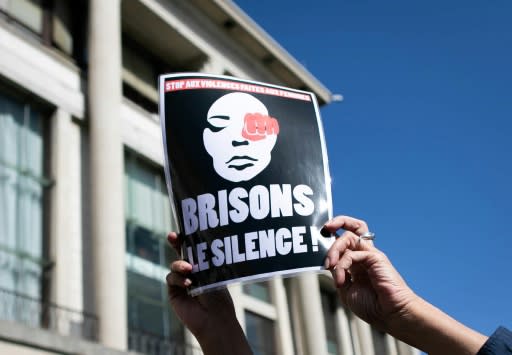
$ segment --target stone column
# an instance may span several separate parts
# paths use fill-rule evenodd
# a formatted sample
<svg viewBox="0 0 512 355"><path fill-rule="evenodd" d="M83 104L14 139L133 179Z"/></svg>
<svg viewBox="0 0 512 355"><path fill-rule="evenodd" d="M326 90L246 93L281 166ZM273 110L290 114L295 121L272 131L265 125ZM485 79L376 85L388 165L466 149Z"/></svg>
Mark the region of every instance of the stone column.
<svg viewBox="0 0 512 355"><path fill-rule="evenodd" d="M225 71L223 64L219 59L211 57L209 57L203 64L199 70L200 72L210 74L215 74L220 75L224 74L224 69Z"/></svg>
<svg viewBox="0 0 512 355"><path fill-rule="evenodd" d="M295 355L307 355L306 352L307 348L304 333L305 329L303 329L302 323L301 304L300 300L298 278L294 277L286 280L288 285L287 290L289 295L290 313L291 323L294 325L293 330L293 336L295 352Z"/></svg>
<svg viewBox="0 0 512 355"><path fill-rule="evenodd" d="M372 336L372 331L370 325L362 320L357 318L356 321L356 325L358 330L358 334L361 354L370 355L375 355Z"/></svg>
<svg viewBox="0 0 512 355"><path fill-rule="evenodd" d="M81 186L82 182L81 157L81 137L80 126L73 122L70 114L58 107L51 120L51 150L52 154L51 165L51 174L55 179L55 185L51 188L50 241L50 259L55 263L52 272L52 280L50 300L60 306L79 311L83 311L82 244L82 203ZM69 320L66 316L58 320L57 329L64 334L69 334L73 324L81 324L83 320L80 314L69 314Z"/></svg>
<svg viewBox="0 0 512 355"><path fill-rule="evenodd" d="M349 319L349 323L352 339L352 341L354 349L354 354L359 355L364 354L361 349L362 349L361 342L361 337L358 326L359 318L358 318L352 314L351 315Z"/></svg>
<svg viewBox="0 0 512 355"><path fill-rule="evenodd" d="M396 345L398 354L401 355L420 355L421 352L417 349L414 348L403 342L396 340Z"/></svg>
<svg viewBox="0 0 512 355"><path fill-rule="evenodd" d="M396 344L396 340L391 336L387 334L386 333L385 340L386 338L386 343L387 355L398 355L398 350Z"/></svg>
<svg viewBox="0 0 512 355"><path fill-rule="evenodd" d="M321 298L318 279L317 275L313 273L305 273L297 278L299 287L301 310L303 317L303 331L306 338L306 354L316 354L320 355L327 354L326 334L321 303Z"/></svg>
<svg viewBox="0 0 512 355"><path fill-rule="evenodd" d="M284 355L293 355L294 353L292 332L291 327L288 310L289 310L283 279L279 276L277 276L270 280L272 295L277 315L276 319L277 335L277 341L279 352L277 353Z"/></svg>
<svg viewBox="0 0 512 355"><path fill-rule="evenodd" d="M245 330L245 321L244 306L242 302L243 295L242 284L240 283L234 283L236 284L231 284L228 288L234 303L235 310L237 318L243 329Z"/></svg>
<svg viewBox="0 0 512 355"><path fill-rule="evenodd" d="M339 349L343 355L354 355L352 343L352 338L351 340L352 335L350 330L350 326L348 318L344 308L338 307L336 311L336 320L338 329L337 333L337 337Z"/></svg>
<svg viewBox="0 0 512 355"><path fill-rule="evenodd" d="M124 257L125 250L123 190L124 182L123 149L120 128L120 110L122 93L121 86L121 41L120 0L91 0L90 4L88 42L89 46L88 89L90 140L90 177L92 264L95 309L99 319L99 341L106 346L119 349L126 349L127 332L126 273Z"/></svg>

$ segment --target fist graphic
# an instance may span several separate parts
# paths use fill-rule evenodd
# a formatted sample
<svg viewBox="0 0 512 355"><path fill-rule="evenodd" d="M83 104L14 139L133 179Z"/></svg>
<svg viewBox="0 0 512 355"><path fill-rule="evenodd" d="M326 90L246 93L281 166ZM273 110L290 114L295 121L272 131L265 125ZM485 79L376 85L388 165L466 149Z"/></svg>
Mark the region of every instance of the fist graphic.
<svg viewBox="0 0 512 355"><path fill-rule="evenodd" d="M252 141L258 141L264 139L268 135L273 135L271 134L279 135L279 126L278 122L275 118L265 115L258 113L247 113L244 118L244 126L242 132L242 136L246 139Z"/></svg>

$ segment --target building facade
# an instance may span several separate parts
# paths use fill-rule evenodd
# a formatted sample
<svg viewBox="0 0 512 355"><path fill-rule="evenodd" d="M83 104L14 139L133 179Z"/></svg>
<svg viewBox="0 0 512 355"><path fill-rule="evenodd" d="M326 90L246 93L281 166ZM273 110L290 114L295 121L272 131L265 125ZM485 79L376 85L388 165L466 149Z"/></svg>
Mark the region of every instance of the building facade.
<svg viewBox="0 0 512 355"><path fill-rule="evenodd" d="M158 114L157 76L164 73L189 71L230 75L313 91L322 105L331 101L330 92L239 8L228 0L0 0L0 354L202 354L197 343L172 312L167 301L165 279L169 264L175 256L166 243L166 232L175 229L163 174L163 154ZM284 354L410 355L417 351L374 329L340 306L328 274L305 274L294 278L275 278L267 282L230 286L238 317L256 354Z"/></svg>

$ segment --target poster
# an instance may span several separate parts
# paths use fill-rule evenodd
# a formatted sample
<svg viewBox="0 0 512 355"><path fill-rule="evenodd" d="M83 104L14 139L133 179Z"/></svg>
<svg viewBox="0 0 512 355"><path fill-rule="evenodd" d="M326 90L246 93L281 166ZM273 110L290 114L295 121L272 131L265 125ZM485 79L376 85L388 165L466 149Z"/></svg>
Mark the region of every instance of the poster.
<svg viewBox="0 0 512 355"><path fill-rule="evenodd" d="M313 93L225 76L215 76L195 73L161 75L159 80L160 114L164 145L166 179L179 224L183 258L193 265L190 292L193 296L234 282L262 280L277 275L289 275L305 271L321 270L326 252L334 240L320 236L319 229L332 215L330 180L324 137L316 99Z"/></svg>

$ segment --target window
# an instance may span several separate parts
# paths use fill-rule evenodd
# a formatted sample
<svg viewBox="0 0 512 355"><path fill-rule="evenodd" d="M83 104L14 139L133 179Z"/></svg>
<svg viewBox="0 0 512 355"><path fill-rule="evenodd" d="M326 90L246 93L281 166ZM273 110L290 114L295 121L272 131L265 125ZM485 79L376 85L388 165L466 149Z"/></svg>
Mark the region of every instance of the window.
<svg viewBox="0 0 512 355"><path fill-rule="evenodd" d="M31 34L37 38L44 44L48 46L52 46L68 56L74 58L79 65L83 65L85 61L85 49L86 35L85 31L87 18L83 15L87 10L87 2L83 0L76 0L72 1L66 0L0 0L0 14L8 18L10 22L25 33Z"/></svg>
<svg viewBox="0 0 512 355"><path fill-rule="evenodd" d="M274 331L274 322L271 320L251 312L247 311L245 312L246 334L247 338L254 355L267 355L276 354L275 338Z"/></svg>
<svg viewBox="0 0 512 355"><path fill-rule="evenodd" d="M139 331L144 334L162 338L169 338L175 340L181 340L183 331L179 321L172 315L169 304L165 288L162 287L162 282L135 272L128 271L128 277L127 279L129 292L128 313L130 329Z"/></svg>
<svg viewBox="0 0 512 355"><path fill-rule="evenodd" d="M42 34L43 28L43 10L41 0L5 0L0 2L0 9L11 16L11 17L37 34Z"/></svg>
<svg viewBox="0 0 512 355"><path fill-rule="evenodd" d="M339 354L337 332L338 329L337 324L337 318L336 314L337 310L337 301L332 293L321 290L321 301L323 313L323 316L326 334L327 349L329 354Z"/></svg>
<svg viewBox="0 0 512 355"><path fill-rule="evenodd" d="M270 303L271 301L270 291L268 282L253 282L255 283L251 283L243 284L243 292L246 294L265 302Z"/></svg>
<svg viewBox="0 0 512 355"><path fill-rule="evenodd" d="M275 354L277 350L275 341L276 325L276 321L278 314L271 291L271 284L274 280L270 281L243 283L241 288L244 295L241 299L241 304L245 310L245 326L247 338L254 354L257 355Z"/></svg>
<svg viewBox="0 0 512 355"><path fill-rule="evenodd" d="M172 219L172 214L162 169L154 167L132 154L127 152L125 173L126 207L126 246L128 308L129 348L150 354L169 348L169 342L183 342L183 328L175 315L170 308L168 300L165 278L169 270L169 264L175 256L166 240L166 236L169 231L177 229ZM153 344L151 348L147 347L149 343Z"/></svg>
<svg viewBox="0 0 512 355"><path fill-rule="evenodd" d="M143 48L127 38L123 37L122 57L123 65L123 71L122 75L123 83L123 95L131 101L151 113L158 113L158 102L157 81L158 75L164 72L163 67L158 60L153 57Z"/></svg>
<svg viewBox="0 0 512 355"><path fill-rule="evenodd" d="M141 42L131 37L126 33L123 32L122 41L122 84L123 96L136 105L148 112L154 114L158 114L158 75L166 73L192 71L197 71L200 63L197 59L190 61L178 61L167 56L160 50L155 50L159 45Z"/></svg>
<svg viewBox="0 0 512 355"><path fill-rule="evenodd" d="M44 121L41 114L32 106L0 93L0 306L0 318L17 320L35 326L39 325L40 310L23 306L20 296L41 299L42 272L46 263L43 259L44 205L43 200L45 188L51 184L44 174L44 157L45 153L44 130ZM38 307L39 303L31 303Z"/></svg>
<svg viewBox="0 0 512 355"><path fill-rule="evenodd" d="M73 34L72 36L73 22L75 13L70 4L69 0L53 0L53 10L52 8L53 15L51 19L51 37L54 46L70 56L73 52ZM78 6L82 6L79 3Z"/></svg>

